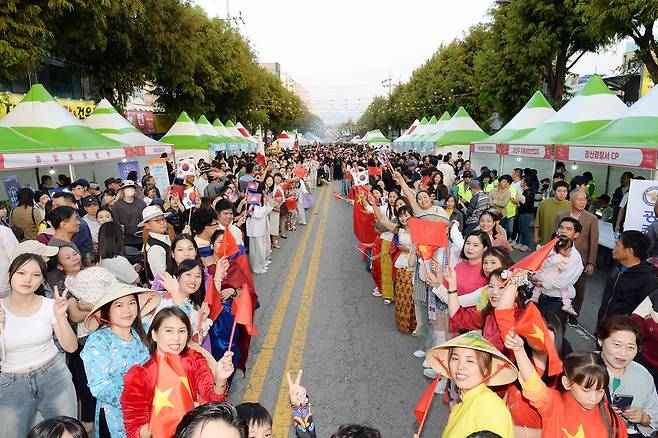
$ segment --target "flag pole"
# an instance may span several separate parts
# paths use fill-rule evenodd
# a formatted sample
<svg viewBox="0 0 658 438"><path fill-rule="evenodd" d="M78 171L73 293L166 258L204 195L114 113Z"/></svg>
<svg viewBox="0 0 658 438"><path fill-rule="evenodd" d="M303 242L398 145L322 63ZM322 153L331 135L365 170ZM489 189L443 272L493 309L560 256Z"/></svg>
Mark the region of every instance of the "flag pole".
<svg viewBox="0 0 658 438"><path fill-rule="evenodd" d="M237 317L234 317L234 319L230 336L228 347L227 351L230 352L231 350L232 345L236 328L237 324Z"/></svg>

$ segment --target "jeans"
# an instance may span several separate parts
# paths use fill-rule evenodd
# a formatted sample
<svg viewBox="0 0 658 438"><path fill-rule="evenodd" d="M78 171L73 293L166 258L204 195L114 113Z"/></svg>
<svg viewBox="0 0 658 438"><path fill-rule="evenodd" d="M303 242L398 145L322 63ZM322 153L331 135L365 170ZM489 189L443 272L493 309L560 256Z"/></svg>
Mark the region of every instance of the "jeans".
<svg viewBox="0 0 658 438"><path fill-rule="evenodd" d="M2 436L8 438L25 438L34 424L37 411L41 413L45 420L59 416L68 416L77 419L77 407L76 394L71 374L65 362L63 354L58 354L45 364L35 370L23 373L10 373L0 372L0 417L2 425Z"/></svg>
<svg viewBox="0 0 658 438"><path fill-rule="evenodd" d="M508 239L509 240L514 240L515 237L514 232L516 217L514 216L515 217L511 217L507 218L507 221L505 227Z"/></svg>
<svg viewBox="0 0 658 438"><path fill-rule="evenodd" d="M518 215L519 227L520 243L529 247L533 246L532 245L532 230L531 225L534 219L534 215L531 213L526 213Z"/></svg>

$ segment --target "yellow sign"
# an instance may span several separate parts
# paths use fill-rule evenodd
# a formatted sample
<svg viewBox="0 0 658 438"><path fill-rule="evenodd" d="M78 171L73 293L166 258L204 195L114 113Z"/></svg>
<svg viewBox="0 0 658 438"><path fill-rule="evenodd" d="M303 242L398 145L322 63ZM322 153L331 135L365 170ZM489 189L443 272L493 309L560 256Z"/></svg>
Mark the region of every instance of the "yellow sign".
<svg viewBox="0 0 658 438"><path fill-rule="evenodd" d="M648 69L643 64L642 70L643 72L641 82L640 93L640 97L644 96L645 95L651 91L655 84L654 83L649 76Z"/></svg>
<svg viewBox="0 0 658 438"><path fill-rule="evenodd" d="M76 117L81 120L86 119L93 111L96 105L93 101L74 99L56 98L57 101ZM24 95L12 93L6 93L0 96L0 119L6 115L23 99Z"/></svg>

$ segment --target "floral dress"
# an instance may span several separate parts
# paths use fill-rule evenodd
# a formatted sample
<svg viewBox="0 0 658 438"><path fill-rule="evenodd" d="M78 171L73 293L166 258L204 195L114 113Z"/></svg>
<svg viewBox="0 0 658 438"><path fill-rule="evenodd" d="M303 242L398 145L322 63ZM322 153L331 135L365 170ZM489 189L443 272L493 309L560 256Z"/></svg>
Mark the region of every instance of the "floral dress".
<svg viewBox="0 0 658 438"><path fill-rule="evenodd" d="M128 341L121 338L106 325L90 334L81 354L87 376L89 389L97 400L94 430L98 437L100 409L104 409L106 423L112 438L122 438L126 437L120 401L120 397L124 387L124 376L133 365L143 365L150 359L150 355L146 347L140 339L136 331L132 329L132 338Z"/></svg>

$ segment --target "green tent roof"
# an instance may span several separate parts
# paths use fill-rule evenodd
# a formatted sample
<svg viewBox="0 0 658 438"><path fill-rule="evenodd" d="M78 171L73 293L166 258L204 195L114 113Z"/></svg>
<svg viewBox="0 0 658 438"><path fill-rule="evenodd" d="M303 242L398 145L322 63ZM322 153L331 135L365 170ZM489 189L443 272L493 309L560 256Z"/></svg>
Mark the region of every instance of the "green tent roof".
<svg viewBox="0 0 658 438"><path fill-rule="evenodd" d="M197 125L188 115L184 110L173 125L160 141L173 144L177 150L208 150L211 143L213 143L212 139L205 135Z"/></svg>
<svg viewBox="0 0 658 438"><path fill-rule="evenodd" d="M34 84L27 94L15 108L2 120L2 124L12 128L19 133L44 143L58 145L57 149L75 151L109 149L127 147L127 144L113 140L99 133L76 118L52 97L41 84Z"/></svg>
<svg viewBox="0 0 658 438"><path fill-rule="evenodd" d="M439 136L435 140L436 146L459 145L466 145L484 138L488 135L475 123L467 112L462 106L457 111L447 123Z"/></svg>

